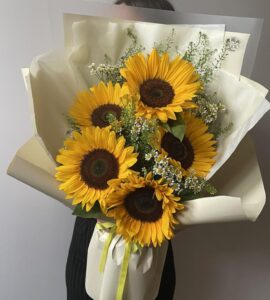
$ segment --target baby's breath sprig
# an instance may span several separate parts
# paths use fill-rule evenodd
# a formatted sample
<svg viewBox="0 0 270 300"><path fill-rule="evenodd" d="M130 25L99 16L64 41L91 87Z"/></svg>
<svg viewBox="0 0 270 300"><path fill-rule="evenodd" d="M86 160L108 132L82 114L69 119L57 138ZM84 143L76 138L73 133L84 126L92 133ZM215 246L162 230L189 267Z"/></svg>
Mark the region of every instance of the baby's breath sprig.
<svg viewBox="0 0 270 300"><path fill-rule="evenodd" d="M213 134L214 135L216 140L217 140L222 136L226 135L227 134L231 131L233 127L233 123L231 122L229 122L226 126L222 126L222 122L219 120L218 120L209 126L209 132Z"/></svg>
<svg viewBox="0 0 270 300"><path fill-rule="evenodd" d="M138 43L138 38L137 36L132 29L133 28L127 28L127 36L130 38L131 42L130 46L125 50L124 54L120 57L119 62L119 64L121 68L125 66L125 63L128 58L133 56L145 50L145 47Z"/></svg>
<svg viewBox="0 0 270 300"><path fill-rule="evenodd" d="M222 113L226 111L226 107L217 97L216 93L215 93L211 95L207 93L200 93L193 100L197 106L192 112L196 115L195 116L202 119L203 120L205 124L209 125L216 121L221 113Z"/></svg>
<svg viewBox="0 0 270 300"><path fill-rule="evenodd" d="M161 154L158 150L154 149L153 150L146 154L145 156L145 160L149 162L151 162L151 166L153 174L159 178L162 178L164 182L165 183L174 190L175 194L180 193L180 192L183 188L182 180L183 176L183 174L180 163L179 165L172 164L171 160L167 155L163 154L161 156Z"/></svg>
<svg viewBox="0 0 270 300"><path fill-rule="evenodd" d="M192 112L196 117L201 118L208 127L209 132L213 134L217 141L221 136L229 133L233 127L233 123L227 121L227 125L224 117L228 112L226 105L222 101L218 99L217 94L215 93L211 95L207 93L203 93L198 94L194 100L197 106Z"/></svg>
<svg viewBox="0 0 270 300"><path fill-rule="evenodd" d="M215 69L215 67L213 63L213 58L216 54L218 51L217 49L213 49L211 48L208 36L205 33L199 32L199 36L197 42L190 42L186 51L183 57L186 60L193 64L193 65L199 74L202 81L206 84L210 82L213 76Z"/></svg>
<svg viewBox="0 0 270 300"><path fill-rule="evenodd" d="M147 119L141 117L137 118L136 118L134 123L131 129L130 134L131 143L135 146L135 149L141 145L148 145L152 147L154 146L155 140L157 124L157 120L155 119Z"/></svg>
<svg viewBox="0 0 270 300"><path fill-rule="evenodd" d="M138 171L142 172L143 165L150 171L148 162L145 158L146 154L152 151L152 149L156 147L157 136L159 123L157 119L148 119L141 117L136 117L136 105L135 100L130 99L126 103L125 107L122 110L121 115L119 120L116 119L115 116L108 116L108 121L112 127L112 130L116 132L118 136L124 136L126 140L126 146L133 146L135 152L139 153L138 163L137 166L140 170Z"/></svg>
<svg viewBox="0 0 270 300"><path fill-rule="evenodd" d="M175 30L174 27L171 31L171 32L166 38L166 39L158 43L156 42L154 43L154 47L160 55L161 55L167 52L172 49L175 43ZM176 46L175 47L176 49Z"/></svg>
<svg viewBox="0 0 270 300"><path fill-rule="evenodd" d="M225 41L224 45L221 50L216 49L212 49L210 44L209 37L204 32L199 32L199 36L197 42L190 42L186 51L183 58L193 64L193 65L199 74L201 79L204 84L207 84L211 82L216 71L220 68L222 63L227 57L230 52L235 51L239 48L240 44L239 40L235 38L230 38Z"/></svg>
<svg viewBox="0 0 270 300"><path fill-rule="evenodd" d="M184 189L187 190L192 191L194 195L201 193L203 189L204 183L205 185L205 180L202 178L196 176L192 174L186 177L185 176L184 183Z"/></svg>
<svg viewBox="0 0 270 300"><path fill-rule="evenodd" d="M118 65L108 64L99 64L97 67L95 63L91 63L89 66L90 74L91 76L95 76L99 79L98 80L108 83L107 82L111 81L114 83L122 83L123 81L123 79L121 75L120 74Z"/></svg>
<svg viewBox="0 0 270 300"><path fill-rule="evenodd" d="M216 195L218 191L216 187L212 185L209 181L205 181L204 187L204 191L210 195Z"/></svg>
<svg viewBox="0 0 270 300"><path fill-rule="evenodd" d="M73 131L77 131L80 132L80 128L79 126L73 118L68 115L66 115L66 119L68 124L69 129L67 130L66 135L69 136Z"/></svg>
<svg viewBox="0 0 270 300"><path fill-rule="evenodd" d="M183 189L180 191L179 196L181 196L182 200L185 201L191 200L198 197L203 194L205 193L210 195L214 195L217 193L217 189L204 178L196 176L196 175L191 172L189 175L184 177L183 180Z"/></svg>
<svg viewBox="0 0 270 300"><path fill-rule="evenodd" d="M145 48L142 45L138 44L138 39L136 35L131 28L127 28L127 35L131 41L130 46L126 48L122 56L120 57L118 63L114 64L109 56L105 52L104 59L104 63L97 66L94 62L89 65L90 75L92 76L96 76L98 79L107 83L110 81L115 84L116 83L123 84L125 80L120 73L120 69L124 67L125 63L128 58L133 56L138 53L142 52Z"/></svg>
<svg viewBox="0 0 270 300"><path fill-rule="evenodd" d="M215 57L214 68L215 70L219 69L221 66L222 62L226 59L229 54L229 52L233 52L239 49L240 45L240 40L234 37L230 38L227 38L222 49L221 50L216 59Z"/></svg>

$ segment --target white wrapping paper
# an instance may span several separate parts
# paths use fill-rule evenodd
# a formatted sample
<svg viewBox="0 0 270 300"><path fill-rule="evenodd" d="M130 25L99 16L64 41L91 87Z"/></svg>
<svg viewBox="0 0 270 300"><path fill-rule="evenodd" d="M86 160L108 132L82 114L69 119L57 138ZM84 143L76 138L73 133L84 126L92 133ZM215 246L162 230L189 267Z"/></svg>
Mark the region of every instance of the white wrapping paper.
<svg viewBox="0 0 270 300"><path fill-rule="evenodd" d="M103 248L107 238L108 238L108 233L104 230L100 230L96 227L89 245L88 252L85 287L88 294L95 300L115 300L121 267L124 255L125 247L125 242L118 234L112 241L109 249L104 272L102 273L99 272L99 265ZM164 242L162 246L157 248L147 247L143 248L137 253L132 253L130 257L126 285L124 292L123 299L130 300L148 300L156 298L159 288L163 268L167 252L168 242Z"/></svg>
<svg viewBox="0 0 270 300"><path fill-rule="evenodd" d="M269 91L257 83L255 83L242 76L240 80L236 80L228 73L221 70L218 73L212 86L212 90L217 92L217 96L225 105L229 113L226 116L228 121L232 122L233 127L229 134L224 135L219 139L218 150L218 154L216 158L216 162L207 177L209 180L215 173L228 159L237 147L247 132L254 127L254 126L259 120L270 108L269 103L265 98L268 92Z"/></svg>
<svg viewBox="0 0 270 300"><path fill-rule="evenodd" d="M72 49L72 59L77 63L83 64L88 61L92 54L95 62L102 63L106 52L115 63L123 51L128 44L129 40L126 34L126 29L131 28L138 37L138 41L146 48L146 52L150 52L155 42L163 42L165 38L171 34L172 29L175 29L175 40L180 53L184 51L190 41L197 41L199 32L207 33L213 49L221 49L225 40L232 38L240 40L239 50L231 52L227 60L223 62L222 69L225 70L238 78L241 72L244 56L249 38L249 34L243 33L225 31L225 25L180 25L176 24L170 25L159 24L143 22L127 21L119 19L111 19L89 16L84 16L69 14L64 15L65 33L65 46ZM144 36L147 31L147 38ZM95 47L91 47L94 43Z"/></svg>
<svg viewBox="0 0 270 300"><path fill-rule="evenodd" d="M8 170L9 174L66 204L71 205L65 199L65 194L57 190L57 183L54 177L56 163L54 159L63 144L68 126L65 117L72 103L77 92L88 88L94 81L89 79L87 66L89 62L102 63L105 52L115 61L119 58L127 44L127 39L124 31L131 24L127 22L107 21L96 18L89 18L72 24L72 37L67 38L68 49L45 54L35 59L30 68L30 72L24 71L25 80L33 110L34 136L17 153ZM219 73L213 86L229 109L230 120L234 125L233 130L219 142L217 162L210 174L209 179L217 172L213 179L219 183L220 195L216 197L198 199L187 202L185 211L177 216L183 224L189 225L210 222L218 222L242 220L255 220L259 214L265 202L265 194L254 150L249 142L243 144L233 164L223 165L230 157L246 134L258 121L269 108L269 104L265 98L267 91L259 85L245 78L239 76L248 36L239 34L243 41L241 48ZM98 274L98 266L102 248L107 234L96 229L89 247L86 286L88 293L96 300L114 300L124 245L123 240L118 237L114 238L109 251L104 274ZM125 299L154 299L157 293L166 252L167 244L163 247L154 249L145 247L140 254L131 255L126 287L124 295ZM133 28L141 40L140 41L149 51L154 41L158 42L175 27L176 33L176 40L180 49L184 49L188 42L196 36L201 29L208 34L213 47L218 48L222 46L225 37L233 34L225 33L224 26L183 26L140 23L132 23ZM227 174L233 174L230 180L225 180ZM148 264L149 270L145 270Z"/></svg>

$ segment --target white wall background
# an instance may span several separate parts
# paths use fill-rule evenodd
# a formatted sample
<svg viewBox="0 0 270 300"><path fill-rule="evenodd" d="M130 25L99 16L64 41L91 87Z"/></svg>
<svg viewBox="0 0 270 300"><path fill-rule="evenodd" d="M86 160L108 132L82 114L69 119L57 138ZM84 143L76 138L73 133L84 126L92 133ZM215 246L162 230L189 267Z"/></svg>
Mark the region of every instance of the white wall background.
<svg viewBox="0 0 270 300"><path fill-rule="evenodd" d="M26 94L19 69L28 65L33 57L50 49L51 43L48 20L48 6L46 0L0 0L0 88L1 92L0 125L1 136L0 149L0 183L1 191L0 228L0 299L7 300L62 300L66 299L64 273L66 260L73 227L74 219L68 209L54 200L5 175L5 171L16 150L24 142L31 136L32 131ZM268 203L256 224L246 223L211 225L196 227L179 234L174 242L177 278L176 300L270 300L270 208ZM202 13L259 17L265 18L265 24L254 72L252 78L270 88L270 61L269 57L270 41L270 0L173 0L177 10ZM268 113L252 132L255 142L268 197L270 172L268 155L270 147L270 115Z"/></svg>

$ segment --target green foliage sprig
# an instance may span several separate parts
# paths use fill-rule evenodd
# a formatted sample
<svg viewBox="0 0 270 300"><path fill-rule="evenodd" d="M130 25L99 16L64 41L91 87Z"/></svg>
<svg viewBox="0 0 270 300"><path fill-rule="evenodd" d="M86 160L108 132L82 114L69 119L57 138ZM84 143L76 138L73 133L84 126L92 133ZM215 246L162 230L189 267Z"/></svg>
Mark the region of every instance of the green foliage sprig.
<svg viewBox="0 0 270 300"><path fill-rule="evenodd" d="M174 27L171 31L171 33L162 41L158 43L154 43L154 47L160 55L164 54L164 53L168 52L173 48L177 49L177 47L175 45L175 31Z"/></svg>
<svg viewBox="0 0 270 300"><path fill-rule="evenodd" d="M108 121L114 131L120 136L124 136L126 140L126 146L133 146L135 151L139 153L138 162L135 167L137 171L142 172L142 168L145 167L150 168L149 162L145 158L146 154L153 150L156 147L159 122L157 119L148 119L140 117L136 117L136 106L135 101L129 100L125 106L122 110L121 115L119 121L113 116L109 116Z"/></svg>
<svg viewBox="0 0 270 300"><path fill-rule="evenodd" d="M98 79L107 83L110 81L115 84L116 83L123 84L125 80L120 73L120 69L124 67L127 59L145 50L143 46L138 43L138 39L136 35L131 28L127 28L127 35L130 40L130 46L126 48L123 54L119 59L119 61L115 64L113 64L111 58L105 52L104 57L104 63L97 66L95 63L91 63L89 66L91 76L96 76Z"/></svg>
<svg viewBox="0 0 270 300"><path fill-rule="evenodd" d="M81 131L79 126L73 118L68 115L65 116L68 124L69 129L68 130L66 133L66 135L70 135L73 131L77 131L79 132Z"/></svg>

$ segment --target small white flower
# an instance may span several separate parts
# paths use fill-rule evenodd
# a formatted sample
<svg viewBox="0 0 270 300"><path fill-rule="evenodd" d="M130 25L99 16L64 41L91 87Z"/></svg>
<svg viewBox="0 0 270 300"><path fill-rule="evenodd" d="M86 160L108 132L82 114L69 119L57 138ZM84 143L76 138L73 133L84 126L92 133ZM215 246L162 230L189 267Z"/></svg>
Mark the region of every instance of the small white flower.
<svg viewBox="0 0 270 300"><path fill-rule="evenodd" d="M146 155L145 153L145 160L148 161L152 158L152 154L151 153L147 153Z"/></svg>

